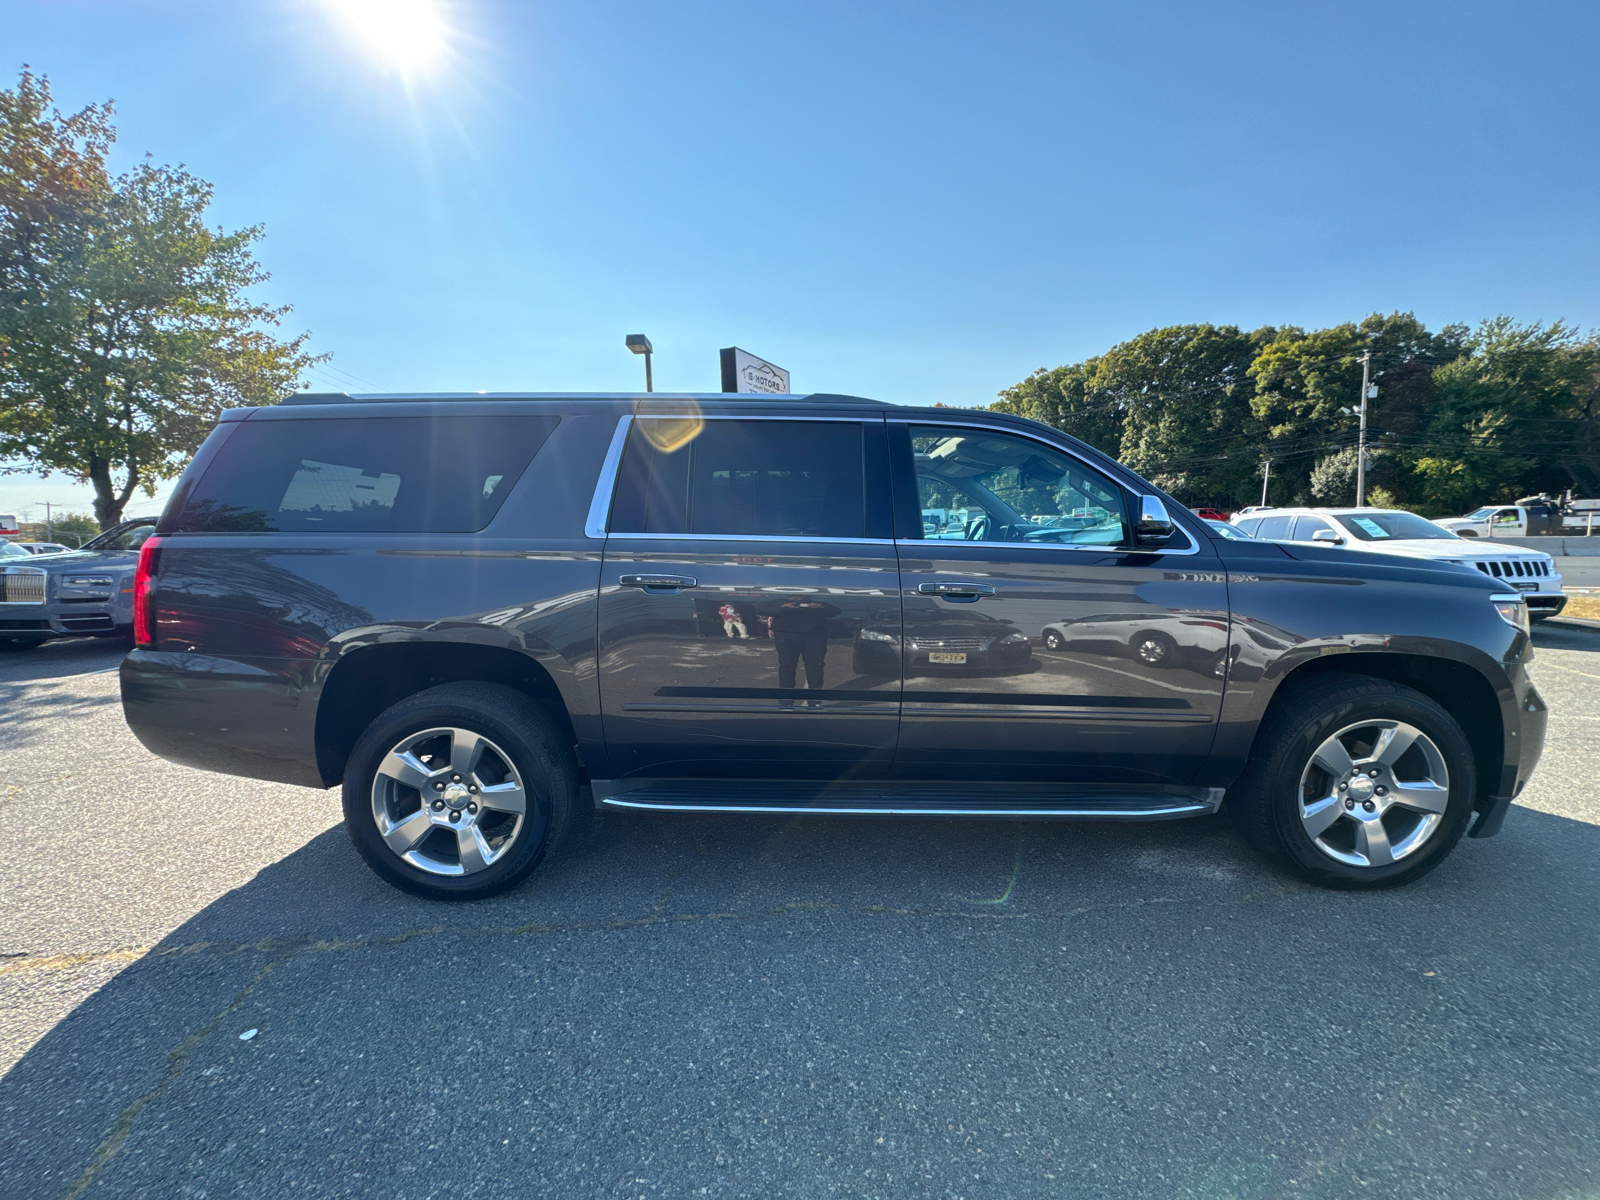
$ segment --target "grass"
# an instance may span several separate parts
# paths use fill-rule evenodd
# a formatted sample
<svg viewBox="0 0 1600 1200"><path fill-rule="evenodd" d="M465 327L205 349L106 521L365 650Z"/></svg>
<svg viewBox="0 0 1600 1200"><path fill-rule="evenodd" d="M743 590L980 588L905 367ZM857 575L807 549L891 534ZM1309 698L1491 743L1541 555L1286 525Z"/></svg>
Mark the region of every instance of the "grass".
<svg viewBox="0 0 1600 1200"><path fill-rule="evenodd" d="M1590 619L1600 620L1600 596L1586 595L1569 595L1568 602L1561 615Z"/></svg>

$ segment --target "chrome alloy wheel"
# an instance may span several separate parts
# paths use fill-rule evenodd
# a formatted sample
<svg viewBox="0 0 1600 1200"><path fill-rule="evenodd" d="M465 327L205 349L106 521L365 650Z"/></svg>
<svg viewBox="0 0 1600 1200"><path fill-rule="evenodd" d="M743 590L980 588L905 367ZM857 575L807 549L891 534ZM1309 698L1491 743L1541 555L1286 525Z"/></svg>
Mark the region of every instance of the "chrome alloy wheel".
<svg viewBox="0 0 1600 1200"><path fill-rule="evenodd" d="M488 738L461 728L433 728L409 735L385 754L377 768L372 787L372 810L379 834L397 856L420 870L439 875L460 876L480 872L506 856L526 824L528 799L522 780L510 758Z"/></svg>
<svg viewBox="0 0 1600 1200"><path fill-rule="evenodd" d="M1401 860L1420 850L1441 826L1449 801L1449 777L1442 753L1430 737L1415 726L1394 720L1369 720L1349 725L1327 738L1313 754L1300 779L1299 814L1305 832L1320 851L1339 862L1356 867L1381 867Z"/></svg>

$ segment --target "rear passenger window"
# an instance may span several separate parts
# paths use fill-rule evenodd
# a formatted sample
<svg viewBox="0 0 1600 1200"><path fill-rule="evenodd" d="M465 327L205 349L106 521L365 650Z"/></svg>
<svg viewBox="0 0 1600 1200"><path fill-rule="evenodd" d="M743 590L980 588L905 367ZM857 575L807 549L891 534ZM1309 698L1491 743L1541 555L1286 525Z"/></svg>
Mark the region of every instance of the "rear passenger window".
<svg viewBox="0 0 1600 1200"><path fill-rule="evenodd" d="M173 526L172 532L475 532L487 526L524 470L559 422L557 417L429 417L246 420L233 430L190 493Z"/></svg>
<svg viewBox="0 0 1600 1200"><path fill-rule="evenodd" d="M1264 540L1287 540L1289 525L1292 517L1287 515L1267 517L1262 519L1254 534L1256 538Z"/></svg>
<svg viewBox="0 0 1600 1200"><path fill-rule="evenodd" d="M862 538L865 532L863 441L859 422L753 421L713 420L696 423L636 419L619 474L609 528L611 532L821 538Z"/></svg>

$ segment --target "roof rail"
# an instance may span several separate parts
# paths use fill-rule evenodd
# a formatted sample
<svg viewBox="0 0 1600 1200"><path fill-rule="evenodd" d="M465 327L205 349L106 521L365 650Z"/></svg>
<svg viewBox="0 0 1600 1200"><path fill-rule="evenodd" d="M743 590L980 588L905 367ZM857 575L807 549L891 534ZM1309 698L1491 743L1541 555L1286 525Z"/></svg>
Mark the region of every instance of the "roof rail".
<svg viewBox="0 0 1600 1200"><path fill-rule="evenodd" d="M505 392L393 393L297 392L284 396L280 405L298 405L461 401L589 400L610 401L731 401L758 402L766 400L810 402L890 407L888 402L857 396L827 393L799 394L711 393L651 393Z"/></svg>

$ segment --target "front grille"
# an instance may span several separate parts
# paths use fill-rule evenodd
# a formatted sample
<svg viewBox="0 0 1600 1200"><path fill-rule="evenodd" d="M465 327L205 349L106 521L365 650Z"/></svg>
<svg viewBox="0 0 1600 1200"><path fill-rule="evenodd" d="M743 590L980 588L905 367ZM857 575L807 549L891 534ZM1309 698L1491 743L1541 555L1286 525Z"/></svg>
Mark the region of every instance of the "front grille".
<svg viewBox="0 0 1600 1200"><path fill-rule="evenodd" d="M910 641L911 650L971 652L981 651L987 648L991 640L986 638L951 638L947 639L918 639Z"/></svg>
<svg viewBox="0 0 1600 1200"><path fill-rule="evenodd" d="M1478 561L1473 564L1482 572L1497 578L1526 577L1548 577L1551 573L1550 564L1542 561L1507 559L1498 560Z"/></svg>
<svg viewBox="0 0 1600 1200"><path fill-rule="evenodd" d="M36 568L7 568L0 576L0 602L41 604L45 602L46 572Z"/></svg>

